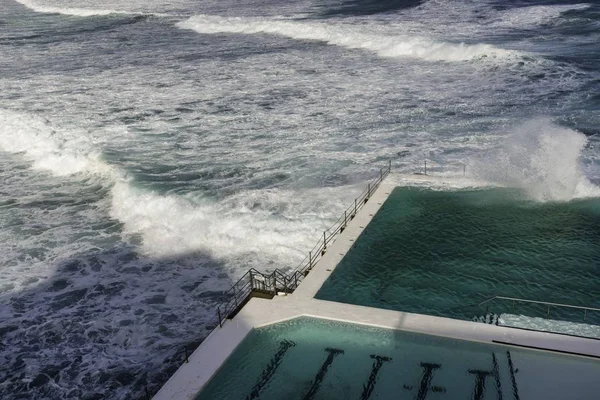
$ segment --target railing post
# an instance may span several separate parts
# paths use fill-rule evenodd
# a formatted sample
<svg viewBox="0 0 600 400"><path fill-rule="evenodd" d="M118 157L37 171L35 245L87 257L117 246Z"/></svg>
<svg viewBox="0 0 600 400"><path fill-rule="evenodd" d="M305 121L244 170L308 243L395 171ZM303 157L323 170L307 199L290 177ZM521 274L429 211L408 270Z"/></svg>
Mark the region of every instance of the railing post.
<svg viewBox="0 0 600 400"><path fill-rule="evenodd" d="M344 228L346 227L347 223L347 210L345 210L344 213Z"/></svg>
<svg viewBox="0 0 600 400"><path fill-rule="evenodd" d="M383 169L380 169L380 182L383 181Z"/></svg>
<svg viewBox="0 0 600 400"><path fill-rule="evenodd" d="M550 311L550 307L548 304L547 309L547 317L549 317Z"/></svg>
<svg viewBox="0 0 600 400"><path fill-rule="evenodd" d="M354 210L354 214L356 217L357 211L357 200L355 197L355 201L354 204L355 202L354 206L355 204Z"/></svg>
<svg viewBox="0 0 600 400"><path fill-rule="evenodd" d="M150 398L148 391L147 386L144 387L145 391L146 400L151 400L151 396Z"/></svg>
<svg viewBox="0 0 600 400"><path fill-rule="evenodd" d="M325 230L323 234L324 242L324 247L322 248L326 249L327 242L326 239L326 232Z"/></svg>
<svg viewBox="0 0 600 400"><path fill-rule="evenodd" d="M392 172L391 171L391 159L389 160L388 169L388 173Z"/></svg>
<svg viewBox="0 0 600 400"><path fill-rule="evenodd" d="M220 309L220 306L218 306L217 309L219 322L219 326L222 327L222 321Z"/></svg>
<svg viewBox="0 0 600 400"><path fill-rule="evenodd" d="M427 175L427 162L425 159L424 164L424 174Z"/></svg>
<svg viewBox="0 0 600 400"><path fill-rule="evenodd" d="M369 182L368 187L367 199L370 198L371 192L371 185Z"/></svg>
<svg viewBox="0 0 600 400"><path fill-rule="evenodd" d="M298 275L296 271L294 274L295 286L296 289L298 286Z"/></svg>
<svg viewBox="0 0 600 400"><path fill-rule="evenodd" d="M586 319L587 309L584 309L584 320L583 318L584 322Z"/></svg>
<svg viewBox="0 0 600 400"><path fill-rule="evenodd" d="M312 251L310 251L309 254L309 270L312 269Z"/></svg>
<svg viewBox="0 0 600 400"><path fill-rule="evenodd" d="M189 363L188 355L187 346L188 345L184 345L185 357L185 362L188 363Z"/></svg>
<svg viewBox="0 0 600 400"><path fill-rule="evenodd" d="M251 291L252 290L256 289L254 288L254 284L253 273L251 269L249 272L250 282Z"/></svg>

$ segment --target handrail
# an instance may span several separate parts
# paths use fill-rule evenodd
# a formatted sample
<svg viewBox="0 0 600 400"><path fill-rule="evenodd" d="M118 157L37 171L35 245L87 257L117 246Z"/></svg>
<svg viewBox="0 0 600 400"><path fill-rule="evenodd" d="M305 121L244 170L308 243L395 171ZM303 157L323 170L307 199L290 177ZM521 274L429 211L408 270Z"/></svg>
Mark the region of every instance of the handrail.
<svg viewBox="0 0 600 400"><path fill-rule="evenodd" d="M587 310L592 311L600 311L600 308L589 307L564 304L541 301L523 299L500 296L495 296L488 299L478 304L478 306L482 306L482 305L490 302L497 299L514 301L530 303L539 304L545 304L543 305L562 307Z"/></svg>
<svg viewBox="0 0 600 400"><path fill-rule="evenodd" d="M288 293L293 292L312 269L320 257L324 255L327 250L327 245L332 242L337 234L343 232L349 222L353 220L360 209L367 203L371 196L381 183L391 172L391 160L389 160L386 167L380 169L379 176L367 185L350 206L345 209L343 214L329 228L324 231L323 235L302 261L289 273L276 269L269 274L265 274L253 268L246 271L233 286L223 292L223 296L229 296L228 300L223 301L217 308L216 315L204 323L207 328L213 330L217 325L221 326L224 320L229 318L232 313L240 308L256 288L255 283L257 276L267 287L267 283L272 294L276 296L278 289L283 289ZM188 348L184 345L185 362L188 362ZM147 391L145 396L149 399ZM465 169L463 164L463 175Z"/></svg>
<svg viewBox="0 0 600 400"><path fill-rule="evenodd" d="M279 291L290 293L294 291L320 258L326 253L328 244L332 242L337 234L341 233L355 216L359 209L361 209L384 179L391 171L391 159L386 168L380 169L378 177L371 182L367 186L354 201L332 225L324 231L322 237L309 252L296 268L287 273L279 269L275 269L270 273L266 274L252 268L245 273L230 288L222 293L230 298L217 306L217 315L207 323L210 327L214 323L220 326L255 290L267 291L275 295Z"/></svg>
<svg viewBox="0 0 600 400"><path fill-rule="evenodd" d="M330 243L335 240L335 236L343 232L349 222L353 220L357 213L368 201L371 196L381 183L391 172L391 159L386 167L380 169L378 177L372 181L368 185L336 221L325 231L320 239L295 269L289 270L275 269L269 273L263 273L253 268L245 272L229 289L225 290L222 295L228 298L216 307L216 315L205 323L208 329L213 330L218 326L222 326L223 322L242 307L249 297L256 291L276 295L280 292L292 293L312 269L320 257L324 256ZM185 345L182 352L185 356L184 362L188 362L188 349ZM147 391L145 396L149 398Z"/></svg>

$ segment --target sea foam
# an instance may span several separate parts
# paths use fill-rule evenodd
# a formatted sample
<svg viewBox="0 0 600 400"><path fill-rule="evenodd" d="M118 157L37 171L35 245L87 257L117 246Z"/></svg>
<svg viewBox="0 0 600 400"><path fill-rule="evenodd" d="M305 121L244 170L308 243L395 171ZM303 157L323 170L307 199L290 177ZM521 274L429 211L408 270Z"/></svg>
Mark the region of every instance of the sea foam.
<svg viewBox="0 0 600 400"><path fill-rule="evenodd" d="M600 196L600 189L589 181L581 169L580 158L588 140L585 135L572 129L554 124L548 118L538 118L527 122L512 129L498 148L473 162L473 168L478 178L500 183L506 186L520 188L536 201L567 201L579 198Z"/></svg>
<svg viewBox="0 0 600 400"><path fill-rule="evenodd" d="M94 9L80 8L76 8L48 6L42 5L37 3L30 0L16 0L21 4L26 7L36 12L42 13L59 14L84 17L108 15L113 14L133 14L128 12L113 10Z"/></svg>
<svg viewBox="0 0 600 400"><path fill-rule="evenodd" d="M54 176L65 176L83 172L113 177L115 176L116 171L101 160L100 153L95 149L89 137L84 131L78 132L54 129L45 119L29 114L0 110L0 149L12 153L21 153L32 162L33 169L50 171Z"/></svg>
<svg viewBox="0 0 600 400"><path fill-rule="evenodd" d="M143 252L151 256L159 257L203 251L216 259L227 259L246 268L251 264L262 269L269 268L264 262L274 263L273 267L289 266L300 260L329 222L338 216L332 212L342 209L344 204L337 200L342 192L353 193L358 191L358 187L308 189L299 191L279 189L247 191L217 201L193 195L185 196L169 195L138 187L133 179L124 170L109 164L101 158L100 145L92 140L86 132L63 129L36 115L0 110L0 150L23 155L35 170L47 171L58 177L73 175L96 176L111 186L110 216L122 222L124 235L141 235Z"/></svg>
<svg viewBox="0 0 600 400"><path fill-rule="evenodd" d="M493 59L511 58L520 53L514 51L502 49L488 44L475 44L455 43L436 41L425 37L404 35L387 35L369 32L354 25L344 24L318 23L299 21L271 19L210 16L206 15L197 15L176 24L183 29L190 29L203 34L229 33L250 34L273 34L301 40L314 40L351 49L362 49L371 51L383 57L407 57L431 61L441 61L454 62L488 58Z"/></svg>

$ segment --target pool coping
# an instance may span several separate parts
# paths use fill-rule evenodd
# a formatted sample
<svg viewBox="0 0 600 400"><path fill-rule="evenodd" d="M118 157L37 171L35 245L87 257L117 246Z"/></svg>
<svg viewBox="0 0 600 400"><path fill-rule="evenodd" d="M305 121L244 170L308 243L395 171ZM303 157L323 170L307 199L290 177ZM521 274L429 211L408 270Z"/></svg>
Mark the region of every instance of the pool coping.
<svg viewBox="0 0 600 400"><path fill-rule="evenodd" d="M482 187L487 185L472 180L462 179L437 178L428 176L391 174L381 184L347 227L328 248L326 252L296 290L291 295L277 296L272 300L252 298L236 316L211 332L189 358L189 362L183 364L153 398L157 400L174 399L194 399L245 338L252 329L303 316L431 335L490 344L498 344L532 348L532 351L554 351L579 356L600 357L600 344L598 340L538 331L531 331L462 320L376 308L316 299L316 294L389 196L395 187L410 184L434 184L470 187Z"/></svg>

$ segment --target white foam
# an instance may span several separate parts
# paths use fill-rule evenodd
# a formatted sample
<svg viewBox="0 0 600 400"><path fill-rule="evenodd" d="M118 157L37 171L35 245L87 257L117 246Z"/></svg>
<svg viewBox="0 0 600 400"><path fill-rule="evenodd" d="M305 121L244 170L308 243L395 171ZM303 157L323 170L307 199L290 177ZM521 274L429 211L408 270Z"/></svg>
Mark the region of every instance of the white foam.
<svg viewBox="0 0 600 400"><path fill-rule="evenodd" d="M115 170L101 160L100 153L96 151L90 138L83 132L73 132L62 130L55 130L45 119L29 114L0 110L0 149L12 153L23 153L27 159L31 161L33 169L46 170L57 176L71 175L83 172L111 177L115 176Z"/></svg>
<svg viewBox="0 0 600 400"><path fill-rule="evenodd" d="M330 218L320 213L320 209L338 210L342 206L325 201L329 196L328 190L305 190L301 193L281 190L246 192L220 202L164 195L140 190L124 182L118 182L112 192L111 216L123 222L125 232L131 234L142 234L145 253L157 256L186 253L201 250L215 258L233 261L234 265L243 264L244 268L256 267L262 270L278 267L293 266L302 259L306 252L316 241ZM307 204L314 204L315 210L299 209ZM306 201L307 196L315 199L312 203ZM257 208L251 211L252 203ZM278 207L282 212L273 212ZM289 209L281 209L284 204Z"/></svg>
<svg viewBox="0 0 600 400"><path fill-rule="evenodd" d="M115 10L98 9L78 8L48 6L37 3L30 0L15 0L24 6L36 12L42 13L57 14L85 17L94 16L99 16L115 14L141 14L139 13Z"/></svg>
<svg viewBox="0 0 600 400"><path fill-rule="evenodd" d="M493 21L493 25L511 27L525 27L533 25L540 25L549 23L558 18L564 13L568 11L579 10L587 10L591 5L589 4L575 4L571 5L544 5L514 8L501 12L498 17L498 20Z"/></svg>
<svg viewBox="0 0 600 400"><path fill-rule="evenodd" d="M522 188L532 199L539 201L567 201L578 198L600 196L600 188L592 184L584 175L579 164L579 159L587 141L585 135L571 129L553 124L549 119L535 119L513 129L507 137L501 147L492 154L488 154L482 159L477 159L472 163L474 172L480 179L503 184L510 187Z"/></svg>
<svg viewBox="0 0 600 400"><path fill-rule="evenodd" d="M290 190L262 190L242 192L217 202L201 198L162 195L155 192L136 188L125 172L102 161L96 145L84 132L73 132L53 128L48 121L33 115L0 110L0 149L12 153L21 153L31 162L34 169L48 171L57 176L64 176L77 174L98 175L112 183L110 215L124 223L125 234L142 236L144 253L154 256L185 254L201 250L217 259L227 259L246 269L251 266L243 263L258 262L254 266L264 270L271 267L264 263L272 263L274 267L290 266L303 258L305 252L312 246L328 223L338 217L337 213L345 204L335 200L344 197L341 193L351 196L358 189L353 187L294 191ZM334 190L340 191L332 196Z"/></svg>
<svg viewBox="0 0 600 400"><path fill-rule="evenodd" d="M177 26L184 29L190 29L202 34L229 33L252 34L262 33L279 35L301 40L315 40L352 49L362 49L372 51L383 57L407 57L421 59L429 61L464 61L489 58L494 59L511 58L520 53L498 48L488 44L472 44L440 42L424 37L394 34L386 35L380 33L374 34L355 25L347 24L316 23L285 20L254 18L225 17L202 15L198 15L178 23Z"/></svg>
<svg viewBox="0 0 600 400"><path fill-rule="evenodd" d="M456 170L447 174L436 172L430 175L425 175L420 172L413 174L404 174L392 173L387 180L387 181L399 186L425 187L431 190L447 191L451 191L467 189L479 189L499 186L496 184L471 178L466 176L462 177L456 175Z"/></svg>

